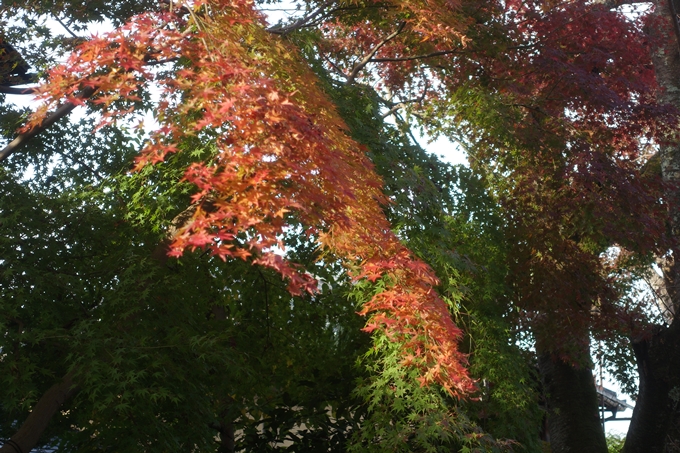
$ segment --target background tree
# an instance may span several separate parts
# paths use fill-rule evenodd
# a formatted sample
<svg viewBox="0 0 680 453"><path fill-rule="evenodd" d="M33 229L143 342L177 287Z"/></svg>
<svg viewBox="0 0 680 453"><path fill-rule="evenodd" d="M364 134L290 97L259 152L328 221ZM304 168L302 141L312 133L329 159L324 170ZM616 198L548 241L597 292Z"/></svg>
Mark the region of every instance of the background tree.
<svg viewBox="0 0 680 453"><path fill-rule="evenodd" d="M332 41L326 48L330 59L340 56L328 66L347 82L353 82L356 67L365 61L383 65L377 71L387 89L386 107L408 104L414 115L424 115L422 121L461 141L471 156L473 168L485 176L505 211L514 300L520 312L518 323L533 330L539 351L552 414L562 414L549 420L553 450L604 451L605 443L597 416L589 353L590 334L620 338L616 332L627 332L641 314L639 307L624 300L615 272L626 273L638 260L653 251L666 251L659 181L640 175L641 152L645 151L644 144L661 134L668 111L656 104L647 37L638 26L606 5L575 2L511 2L462 5L455 12L468 15L464 46L446 40L436 26L424 31L417 20L412 35L390 25L398 21L374 24L372 29L359 20L340 31L335 24L328 26ZM625 250L616 264L600 258L613 244ZM377 83L375 73L365 73L369 83ZM422 96L428 103L424 110L415 102ZM427 6L413 14L425 13ZM372 49L365 41L377 43ZM425 50L416 40L425 41Z"/></svg>
<svg viewBox="0 0 680 453"><path fill-rule="evenodd" d="M678 271L677 255L678 221L678 155L677 121L669 124L668 132L659 140L659 152L649 164L649 171L659 174L664 178L669 215L666 232L673 238L673 245L667 253L658 256L656 260L663 277L661 284L652 287L661 312L659 316L642 325L633 337L632 342L639 375L639 392L629 431L623 451L628 452L655 451L677 451L680 446L680 419L677 412L680 368L679 356L680 338L678 331L678 307L679 301L677 291ZM677 76L680 72L679 62L677 4L673 2L655 2L649 14L646 30L654 43L650 51L657 80L659 84L659 100L676 109L680 108L680 100L677 96Z"/></svg>
<svg viewBox="0 0 680 453"><path fill-rule="evenodd" d="M295 449L343 448L363 410L350 392L357 377L353 366L346 377L336 371L348 366L366 345L359 333L354 305L341 296L343 311L351 316L349 322L335 321L325 300L345 284L331 254L325 254L323 264L313 265L319 255L296 226L290 233L288 258L305 266L325 284L317 323L328 334L312 333L303 308L310 300L292 298L270 273L230 261L227 265L201 254L177 262L165 258L166 231L176 231L195 207L189 198L191 185L178 183L183 167L215 151L206 145L163 166L128 175L137 137L124 129L105 127L92 136L73 126L55 126L24 154L14 154L6 171L7 190L38 198L29 202L18 197L2 210L12 214L5 254L14 258L3 263L10 274L16 272L24 281L6 281L4 288L9 312L7 322L21 324L15 358L24 357L27 369L12 367L13 384L24 386L7 395L7 435L13 439L2 448L29 450L42 434L42 442L58 442L64 449L101 450L113 445L123 450L176 450L192 444L210 450L217 430L224 449L281 447L282 439L291 440L291 428L304 423L305 429L294 432ZM417 370L404 374L400 362L367 358L368 367L379 370L391 365L388 387L399 383L401 392L415 393L419 399L384 391L386 384L368 379L363 387L382 405L370 408L375 421L405 419L390 436L394 443L385 442L385 433L367 430L355 442L372 444L381 438L380 449L448 448L456 444L496 443L490 437L481 437L462 413L451 419L456 402L438 391L420 387ZM74 318L53 321L29 317L25 309L40 311L40 305L47 302L64 314L61 299L74 302ZM61 413L53 404L40 420L24 415L30 407L38 415L41 401L50 398L54 382L71 397ZM72 280L86 287L76 292L72 282L63 285L61 296L52 296L48 289L55 279L44 280L47 270L58 277ZM294 358L301 355L315 363L307 378L292 377L291 367L306 367ZM41 251L40 266L24 264L30 260L21 250ZM319 361L321 356L332 361L336 348L350 354L335 365ZM28 231L33 240L50 240L50 246L21 245ZM276 303L291 316L278 325ZM85 142L66 153L61 145L66 137L68 143ZM366 284L355 287L356 298L373 288ZM42 348L56 339L64 343L54 351ZM393 357L401 356L402 350L384 342ZM56 417L50 432L42 432L50 417ZM29 302L16 295L31 287ZM395 404L407 400L410 406L395 412ZM301 335L313 342L307 345L292 340ZM288 354L273 345L288 345L295 354ZM422 211L438 211L424 200ZM345 333L360 337L356 340L341 340ZM102 140L102 134L113 134L112 143ZM32 175L22 175L26 167L37 169ZM4 116L13 128L17 117ZM63 225L75 224L76 235ZM397 149L405 143L401 138L392 147ZM265 433L256 427L265 421ZM39 381L33 366L40 366ZM328 385L326 392L313 386ZM275 372L270 381L261 378ZM26 209L44 210L40 215ZM316 354L312 343L322 347ZM42 355L27 354L29 348ZM282 327L286 333L277 340ZM323 376L332 370L328 381Z"/></svg>

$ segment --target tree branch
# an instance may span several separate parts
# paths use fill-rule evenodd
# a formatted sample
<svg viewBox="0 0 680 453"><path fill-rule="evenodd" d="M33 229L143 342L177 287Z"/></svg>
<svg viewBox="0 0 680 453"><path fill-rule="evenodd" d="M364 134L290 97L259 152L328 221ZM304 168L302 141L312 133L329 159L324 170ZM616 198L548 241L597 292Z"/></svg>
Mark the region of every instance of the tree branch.
<svg viewBox="0 0 680 453"><path fill-rule="evenodd" d="M19 88L11 86L0 85L0 93L6 94L17 95L28 95L33 94L37 91L35 87Z"/></svg>
<svg viewBox="0 0 680 453"><path fill-rule="evenodd" d="M70 372L60 381L47 390L34 406L27 418L16 433L5 444L0 447L0 453L28 453L34 448L52 418L64 403L79 391L79 386L73 382L73 372Z"/></svg>
<svg viewBox="0 0 680 453"><path fill-rule="evenodd" d="M155 261L161 265L165 265L169 259L168 252L169 247L177 234L190 223L197 210L200 208L206 212L212 212L215 210L214 201L214 197L209 195L202 200L193 203L174 217L170 223L164 239L158 243L150 255Z"/></svg>
<svg viewBox="0 0 680 453"><path fill-rule="evenodd" d="M68 115L77 105L71 102L66 102L58 108L43 121L40 126L35 127L29 131L19 135L0 152L0 163L27 143L32 138L48 128L60 119ZM37 88L13 88L10 83L0 86L0 93L11 94L33 94ZM149 53L145 59L145 65L150 66L161 65L179 60L179 57L157 60L153 58L153 54ZM87 87L76 97L82 100L92 97L98 88L94 87ZM25 76L33 76L31 73Z"/></svg>
<svg viewBox="0 0 680 453"><path fill-rule="evenodd" d="M359 72L368 64L378 51L382 47L397 36L402 32L407 22L401 22L398 27L396 31L391 34L382 41L375 46L358 64L354 66L351 73L347 77L346 83L350 85L354 82Z"/></svg>
<svg viewBox="0 0 680 453"><path fill-rule="evenodd" d="M391 107L390 110L381 117L383 119L395 113L400 109L405 107L409 104L416 103L422 103L427 93L429 85L426 79L425 81L425 86L421 95L417 98L407 100L395 103L382 99L381 100L386 106Z"/></svg>
<svg viewBox="0 0 680 453"><path fill-rule="evenodd" d="M321 54L322 57L331 67L338 75L344 78L347 78L347 75L325 54Z"/></svg>
<svg viewBox="0 0 680 453"><path fill-rule="evenodd" d="M60 19L57 14L53 13L52 14L52 15L57 21L73 38L80 39L81 37L77 35Z"/></svg>
<svg viewBox="0 0 680 453"><path fill-rule="evenodd" d="M278 35L285 35L305 26L319 16L325 9L337 0L328 0L323 3L315 10L291 24L286 26L275 26L265 29L270 33Z"/></svg>
<svg viewBox="0 0 680 453"><path fill-rule="evenodd" d="M393 62L410 61L419 59L423 59L446 55L461 52L458 50L447 50L445 51L440 51L434 52L427 54L405 57L385 58L371 58L368 62Z"/></svg>
<svg viewBox="0 0 680 453"><path fill-rule="evenodd" d="M648 3L648 1L642 0L596 0L592 2L595 4L603 4L606 8L611 9L617 8L624 5L632 5L637 4Z"/></svg>
<svg viewBox="0 0 680 453"><path fill-rule="evenodd" d="M424 148L415 137L412 132L411 127L405 119L401 117L397 111L394 114L397 125L402 134L406 137L409 138L414 145L421 149L425 149Z"/></svg>
<svg viewBox="0 0 680 453"><path fill-rule="evenodd" d="M71 102L67 102L58 108L39 125L24 133L20 134L1 151L0 152L0 163L4 160L27 143L32 138L45 130L62 118L68 115L77 105ZM78 97L78 99L86 99L90 97L96 92L96 88L89 87L84 89L82 93Z"/></svg>

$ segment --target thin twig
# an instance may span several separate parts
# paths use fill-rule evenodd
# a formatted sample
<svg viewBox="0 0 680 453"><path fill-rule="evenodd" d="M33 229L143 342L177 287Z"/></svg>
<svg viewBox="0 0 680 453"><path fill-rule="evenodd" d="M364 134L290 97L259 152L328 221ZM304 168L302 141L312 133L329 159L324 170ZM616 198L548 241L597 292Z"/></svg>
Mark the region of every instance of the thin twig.
<svg viewBox="0 0 680 453"><path fill-rule="evenodd" d="M92 174L100 180L100 182L105 180L106 178L100 174L97 170L80 159L67 154L57 150L55 150L56 153L64 158L68 159L75 163L80 165L86 169Z"/></svg>
<svg viewBox="0 0 680 453"><path fill-rule="evenodd" d="M393 62L410 61L414 60L423 59L446 55L456 53L461 53L461 50L447 50L445 51L440 51L427 54L412 56L405 57L383 58L373 58L368 61L370 62Z"/></svg>
<svg viewBox="0 0 680 453"><path fill-rule="evenodd" d="M289 34L291 32L303 27L308 23L313 20L322 13L325 9L337 0L328 0L323 3L315 10L291 24L286 26L276 26L268 28L267 31L272 34L283 35Z"/></svg>
<svg viewBox="0 0 680 453"><path fill-rule="evenodd" d="M178 13L189 14L190 10L185 6L182 5L178 6L176 2L172 0L159 0L160 5L167 5L168 7L168 11L171 12Z"/></svg>
<svg viewBox="0 0 680 453"><path fill-rule="evenodd" d="M348 77L347 76L327 55L323 54L322 53L322 58L341 76L346 79Z"/></svg>
<svg viewBox="0 0 680 453"><path fill-rule="evenodd" d="M57 21L72 37L77 39L81 39L81 37L75 34L57 15L53 13L52 15Z"/></svg>
<svg viewBox="0 0 680 453"><path fill-rule="evenodd" d="M426 79L425 86L421 95L417 98L407 100L395 103L382 99L380 100L389 107L391 107L390 110L381 117L382 119L386 118L395 113L400 109L405 107L409 104L416 103L422 103L427 93L429 85Z"/></svg>
<svg viewBox="0 0 680 453"><path fill-rule="evenodd" d="M168 58L160 60L151 60L145 61L145 65L148 66L155 66L170 63L179 61L180 57L171 57L173 58Z"/></svg>

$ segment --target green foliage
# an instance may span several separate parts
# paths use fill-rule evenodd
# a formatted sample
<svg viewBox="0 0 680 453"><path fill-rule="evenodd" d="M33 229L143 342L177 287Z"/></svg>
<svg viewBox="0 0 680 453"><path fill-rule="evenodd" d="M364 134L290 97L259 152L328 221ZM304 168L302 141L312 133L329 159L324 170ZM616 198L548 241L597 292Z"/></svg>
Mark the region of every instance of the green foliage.
<svg viewBox="0 0 680 453"><path fill-rule="evenodd" d="M21 420L43 391L68 370L73 370L82 389L52 427L52 433L67 451L102 451L115 444L117 451L138 451L143 444L146 451L180 451L191 445L208 452L214 443L214 422L224 416L244 431L243 445L254 450L291 436L290 429L304 423L308 431L297 431L300 451L316 451L329 442L329 431L335 425L334 448L341 448L349 428L338 423L338 414L353 414L351 392L355 375L352 364L367 339L360 332L361 321L338 289L342 284L338 267L318 264L317 275L327 283L322 294L292 299L278 275L242 262L223 263L198 253L162 266L151 258L167 208L167 198L153 200L143 195L128 198L147 201L145 222L126 222L126 209L134 204L106 206L132 186L129 181L117 187L118 194L73 186L50 197L40 197L5 170L0 185L15 196L2 199L2 223L10 233L2 238L2 286L4 336L1 349L15 351L1 363L6 381L3 396L3 435L12 434L16 427L12 420ZM313 246L296 234L287 240L301 262L316 259ZM257 430L257 424L277 420L272 440ZM155 192L142 183L142 193ZM325 411L333 410L333 420Z"/></svg>
<svg viewBox="0 0 680 453"><path fill-rule="evenodd" d="M328 255L319 263L315 243L296 230L283 239L291 249L291 257L310 268L324 283L320 295L293 298L278 275L242 262L224 262L197 252L175 261L164 258L164 232L174 217L190 203L187 185L181 184L178 159L140 174L128 175L135 138L130 139L115 129L104 129L93 135L79 131L82 126L65 124L35 141L28 153L18 155L1 171L0 188L10 196L0 199L0 219L5 233L0 241L0 261L3 335L0 347L9 352L0 363L4 376L1 436L10 437L45 390L71 369L81 390L52 422L43 442L55 441L66 451L154 451L215 450L215 426L225 420L243 434L238 444L252 451L265 451L288 439L295 439L295 451L343 450L355 426L360 402L351 396L357 374L352 364L366 347L367 336L359 331L363 322L342 292L347 278ZM71 153L60 152L65 141L75 144ZM35 169L22 177L23 168ZM51 160L56 149L61 158Z"/></svg>
<svg viewBox="0 0 680 453"><path fill-rule="evenodd" d="M469 355L469 369L480 388L472 401L455 401L439 389L420 385L420 370L404 365L399 344L380 333L371 345L356 310L375 292L393 283L387 280L351 282L336 258L329 254L320 255L313 237L307 237L302 225L287 232L284 239L291 260L304 265L322 284L319 294L293 297L275 272L237 260L222 261L198 250L179 259L166 258L167 232L191 204L192 187L183 180L183 169L193 162L210 161L216 151L194 136L178 144L184 151L138 173L128 172L145 137L119 124L90 133L96 114L72 124L63 120L4 163L0 175L0 197L0 220L4 233L0 239L0 310L3 388L1 399L0 437L10 437L45 390L70 370L79 384L79 392L54 419L41 442L59 444L61 451L118 451L123 452L214 451L228 448L215 437L236 433L236 451L469 452L542 451L537 435L541 419L532 354L521 348L512 290L508 284L510 249L497 193L504 187L489 174L502 174L519 155L512 152L498 162L499 169L477 166L474 170L444 164L416 144L404 119L392 124L381 118L377 93L363 84L339 85L313 56L307 54L357 142L365 146L393 203L383 207L399 237L438 273L440 292L465 335L460 347ZM476 125L475 133L492 135L515 146L506 126L508 117L517 113L475 86L463 86L447 105L435 104L432 109L454 109ZM27 3L36 14L61 6L79 24L105 17L117 24L133 11L148 7L143 3L118 2L116 6L92 1L83 9L69 2ZM48 48L60 49L63 43L42 27L26 24L7 30L15 38L30 29L42 47L30 49L38 68L50 64ZM22 113L3 105L2 130L9 137L20 122ZM293 36L309 54L315 52L317 35L311 32ZM365 18L361 12L352 12L357 23Z"/></svg>
<svg viewBox="0 0 680 453"><path fill-rule="evenodd" d="M388 381L363 381L358 394L369 401L369 418L372 422L362 430L357 449L381 448L386 443L396 451L444 451L469 448L473 451L495 451L509 447L502 439L513 439L515 451L541 451L538 430L543 414L538 405L537 383L531 355L517 347L507 285L507 248L502 231L503 222L497 205L489 194L484 179L468 168L445 165L416 145L401 131L377 118L374 113L378 110L364 88L342 88L332 92L355 138L369 148L378 172L384 179L386 192L395 203L385 207L389 217L403 241L435 269L441 281L440 291L446 296L458 325L464 328L466 337L461 345L470 355L470 370L480 383L479 401L463 404L447 400L444 396L418 385L414 375L399 363L394 344L384 337L361 361L365 367L381 367L381 373ZM353 295L360 300L370 296L364 292L380 291L379 287L355 285ZM370 440L381 439L380 447Z"/></svg>
<svg viewBox="0 0 680 453"><path fill-rule="evenodd" d="M608 453L620 453L623 451L623 447L625 442L625 436L614 434L609 433L606 437L608 450Z"/></svg>

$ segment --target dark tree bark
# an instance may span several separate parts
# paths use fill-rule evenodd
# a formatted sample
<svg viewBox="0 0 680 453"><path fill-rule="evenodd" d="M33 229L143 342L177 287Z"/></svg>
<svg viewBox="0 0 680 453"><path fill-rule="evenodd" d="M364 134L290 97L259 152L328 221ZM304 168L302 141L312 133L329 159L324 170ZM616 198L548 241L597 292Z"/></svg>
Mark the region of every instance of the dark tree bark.
<svg viewBox="0 0 680 453"><path fill-rule="evenodd" d="M233 423L227 422L222 422L218 425L218 429L220 440L220 444L218 448L218 453L235 453L235 434L234 427Z"/></svg>
<svg viewBox="0 0 680 453"><path fill-rule="evenodd" d="M578 367L564 361L552 353L543 351L537 346L538 351L539 367L547 405L548 431L551 453L607 453L607 447L605 438L598 412L597 396L592 371L592 366L583 365Z"/></svg>
<svg viewBox="0 0 680 453"><path fill-rule="evenodd" d="M74 383L72 373L69 373L60 381L47 390L34 406L30 414L15 434L0 449L0 453L28 453L35 447L50 421L64 403L74 395L78 390L78 386Z"/></svg>
<svg viewBox="0 0 680 453"><path fill-rule="evenodd" d="M639 393L624 447L624 453L669 453L675 451L680 452L678 432L680 416L680 329L677 323L669 328L662 328L647 338L632 343L638 364L639 378Z"/></svg>
<svg viewBox="0 0 680 453"><path fill-rule="evenodd" d="M639 392L623 451L625 453L663 453L680 452L680 323L677 318L680 305L680 249L677 244L670 254L660 262L664 277L664 289L668 296L665 316L669 324L656 326L653 330L632 341L639 374ZM659 101L680 109L680 29L678 22L679 0L657 0L652 14L654 20L648 31L659 47L651 50L657 80L660 86ZM660 146L660 166L663 179L667 186L666 196L669 207L670 232L677 243L680 239L680 144L677 133Z"/></svg>
<svg viewBox="0 0 680 453"><path fill-rule="evenodd" d="M661 453L680 452L680 323L677 318L680 305L680 249L677 243L671 253L660 262L664 277L665 292L669 295L665 308L668 325L658 325L650 332L632 341L639 374L639 393L624 447L624 453ZM656 0L652 14L654 20L648 31L659 47L651 50L657 80L660 86L659 101L671 105L680 110L680 30L678 19L680 0ZM662 177L667 186L666 196L669 208L670 232L676 242L680 241L680 143L677 132L660 145L660 164Z"/></svg>

